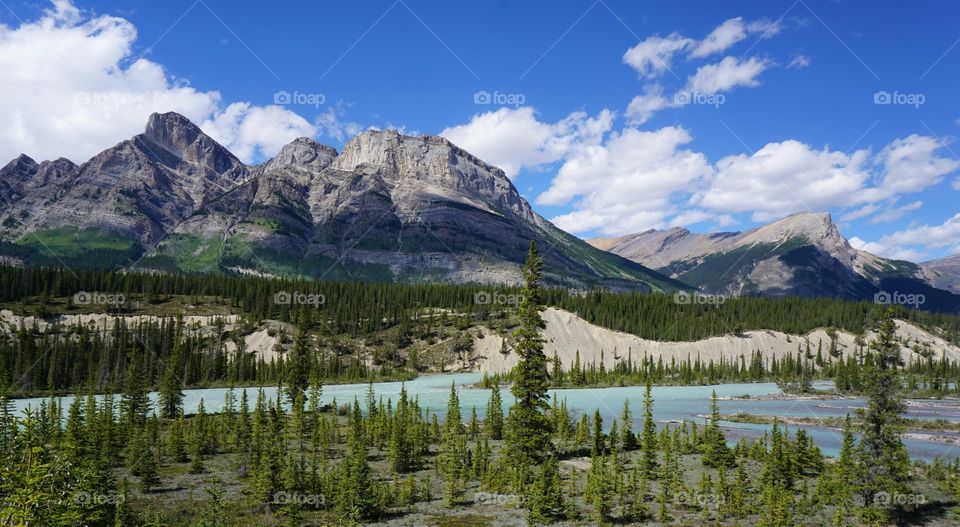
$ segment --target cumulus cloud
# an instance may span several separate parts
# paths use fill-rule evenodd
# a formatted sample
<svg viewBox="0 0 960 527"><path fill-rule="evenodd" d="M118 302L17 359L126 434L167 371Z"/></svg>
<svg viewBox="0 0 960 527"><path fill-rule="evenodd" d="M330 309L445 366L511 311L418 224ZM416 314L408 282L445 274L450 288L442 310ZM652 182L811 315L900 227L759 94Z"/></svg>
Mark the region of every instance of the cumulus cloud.
<svg viewBox="0 0 960 527"><path fill-rule="evenodd" d="M918 262L928 259L932 250L945 251L950 254L960 253L960 212L939 224L932 225L926 224L899 231L883 236L877 241L865 241L859 238L851 238L850 243L856 248L886 257Z"/></svg>
<svg viewBox="0 0 960 527"><path fill-rule="evenodd" d="M552 219L561 228L576 232L599 230L602 234L615 235L663 226L668 215L676 210L671 198L677 193L692 187L711 172L711 167L703 154L682 147L693 139L686 130L680 127L666 127L656 131L643 131L633 128L614 133L602 144L584 149L563 164L551 184L550 188L537 198L537 203L548 205L562 205L573 204L574 211Z"/></svg>
<svg viewBox="0 0 960 527"><path fill-rule="evenodd" d="M272 155L280 142L294 134L313 135L315 128L294 113L279 107L258 108L245 103L224 105L217 91L201 91L170 74L159 64L133 55L132 49L137 37L137 29L126 19L106 15L88 16L66 0L57 0L36 20L23 23L16 27L0 26L0 82L5 92L0 100L0 116L5 124L0 130L0 159L9 159L21 153L40 159L64 156L81 163L101 150L142 131L151 112L176 111L198 123L205 123L229 148L238 150L240 155Z"/></svg>
<svg viewBox="0 0 960 527"><path fill-rule="evenodd" d="M244 102L230 104L227 108L202 124L201 128L218 142L225 145L242 160L249 160L269 158L277 152L285 145L297 137L313 136L317 128L298 115L275 105L260 107Z"/></svg>
<svg viewBox="0 0 960 527"><path fill-rule="evenodd" d="M883 165L883 177L876 192L883 197L910 192L917 192L938 184L949 174L960 168L960 161L941 154L947 143L933 137L914 134L907 137L894 140L879 153L877 161Z"/></svg>
<svg viewBox="0 0 960 527"><path fill-rule="evenodd" d="M664 37L656 36L650 37L627 50L622 58L623 62L629 65L643 77L655 77L670 69L674 55L695 44L694 40L682 36L676 33Z"/></svg>
<svg viewBox="0 0 960 527"><path fill-rule="evenodd" d="M727 91L740 86L754 87L760 83L756 78L772 64L770 61L753 57L746 59L739 59L729 55L717 63L701 66L688 80L686 90L697 94L713 94Z"/></svg>
<svg viewBox="0 0 960 527"><path fill-rule="evenodd" d="M658 85L650 85L645 88L645 93L634 97L629 104L626 113L626 117L631 125L640 125L645 123L651 119L655 113L663 109L675 107L677 106L674 99L665 97L662 92L662 88Z"/></svg>
<svg viewBox="0 0 960 527"><path fill-rule="evenodd" d="M769 143L751 155L742 154L724 157L716 163L716 173L706 189L694 195L691 201L695 205L723 212L752 212L754 221L767 221L803 210L824 210L836 206L851 206L859 201L857 194L871 177L866 167L868 152L862 149L849 155L826 148L818 150L798 141L790 140L777 143Z"/></svg>
<svg viewBox="0 0 960 527"><path fill-rule="evenodd" d="M630 48L624 53L622 60L645 78L653 78L670 70L675 56L685 54L690 58L703 58L726 50L751 35L758 35L762 38L769 38L777 34L782 29L778 23L767 20L746 21L740 16L725 21L716 27L702 40L698 41L675 32L665 36L654 35Z"/></svg>
<svg viewBox="0 0 960 527"><path fill-rule="evenodd" d="M854 236L849 239L850 245L856 249L868 252L875 255L887 258L917 262L921 261L925 259L925 253L912 249L901 247L891 246L887 246L881 243L865 241L858 237Z"/></svg>
<svg viewBox="0 0 960 527"><path fill-rule="evenodd" d="M763 38L770 38L779 32L781 28L777 23L766 20L759 20L747 23L740 16L728 20L719 25L692 49L689 57L700 58L725 51L751 34L758 34Z"/></svg>
<svg viewBox="0 0 960 527"><path fill-rule="evenodd" d="M611 129L615 114L605 109L593 117L584 112L575 112L555 123L550 123L539 120L532 107L522 107L514 109L504 107L497 110L475 115L465 124L447 128L439 134L484 160L502 169L511 178L516 177L521 168L536 169L567 158L579 150L600 143L605 133Z"/></svg>
<svg viewBox="0 0 960 527"><path fill-rule="evenodd" d="M727 50L751 35L758 35L762 38L770 38L781 30L779 23L766 20L746 21L740 16L725 21L713 29L704 39L698 41L674 32L666 37L655 35L626 50L622 61L632 67L643 79L651 80L669 70L677 80L681 78L671 69L676 55L686 55L689 60L702 59ZM663 87L658 84L649 84L644 87L644 93L632 98L626 112L630 125L646 124L658 111L684 106L679 101L690 101L694 96L715 94L743 86L752 87L759 84L758 76L774 64L771 60L753 57L740 59L729 55L717 63L702 66L686 79L686 84L670 97L663 95ZM798 55L795 60L810 60Z"/></svg>

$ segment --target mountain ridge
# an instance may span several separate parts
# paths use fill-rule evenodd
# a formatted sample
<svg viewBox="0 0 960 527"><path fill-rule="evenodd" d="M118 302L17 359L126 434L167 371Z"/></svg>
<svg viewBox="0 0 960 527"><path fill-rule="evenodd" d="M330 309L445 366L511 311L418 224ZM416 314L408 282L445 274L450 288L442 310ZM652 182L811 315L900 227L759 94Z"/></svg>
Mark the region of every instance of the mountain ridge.
<svg viewBox="0 0 960 527"><path fill-rule="evenodd" d="M801 212L746 231L703 234L679 227L663 230L652 230L611 238L596 238L587 241L591 244L647 266L705 291L733 295L753 294L767 296L797 295L802 296L831 296L855 299L870 299L881 292L925 295L934 309L960 310L960 298L931 281L932 271L923 271L920 265L905 261L886 259L852 247L833 222L831 215L825 212ZM942 276L955 276L946 271Z"/></svg>
<svg viewBox="0 0 960 527"><path fill-rule="evenodd" d="M11 181L0 189L9 198L0 203L0 255L30 263L76 262L184 272L251 272L276 275L389 281L520 282L519 267L531 239L538 241L547 260L547 282L573 287L603 287L672 291L686 286L625 259L600 251L556 227L534 212L503 172L440 136L409 137L394 131L367 131L348 141L340 151L309 138L295 138L267 162L248 166L183 116L170 112L151 115L143 132L93 156L90 160L36 186L26 185L37 171L26 159L6 165L1 181Z"/></svg>

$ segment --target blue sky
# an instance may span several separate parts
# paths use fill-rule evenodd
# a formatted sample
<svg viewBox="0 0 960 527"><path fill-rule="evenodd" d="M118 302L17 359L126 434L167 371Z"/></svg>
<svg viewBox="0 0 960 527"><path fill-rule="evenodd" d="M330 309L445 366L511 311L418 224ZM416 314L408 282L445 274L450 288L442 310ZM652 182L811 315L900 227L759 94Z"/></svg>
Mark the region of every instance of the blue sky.
<svg viewBox="0 0 960 527"><path fill-rule="evenodd" d="M828 210L854 245L883 255L919 260L960 252L957 78L960 65L959 7L950 2L919 2L907 10L869 1L739 2L497 1L472 4L428 1L312 2L255 3L216 1L87 1L44 3L5 0L0 7L0 78L8 91L0 115L15 125L0 133L5 158L23 151L40 159L65 155L77 161L139 131L150 111L173 110L186 114L247 161L262 161L295 136L310 135L339 148L352 135L370 127L443 135L505 170L538 212L582 237L684 225L696 231L740 230L802 210Z"/></svg>

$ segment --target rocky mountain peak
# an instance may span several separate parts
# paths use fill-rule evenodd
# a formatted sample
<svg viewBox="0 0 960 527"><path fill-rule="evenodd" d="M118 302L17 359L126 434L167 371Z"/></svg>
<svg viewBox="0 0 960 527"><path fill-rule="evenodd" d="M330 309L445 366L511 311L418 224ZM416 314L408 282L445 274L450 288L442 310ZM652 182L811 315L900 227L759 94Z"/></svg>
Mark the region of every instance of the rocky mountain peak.
<svg viewBox="0 0 960 527"><path fill-rule="evenodd" d="M857 251L853 249L834 223L831 214L827 212L800 212L740 234L737 245L771 244L776 245L800 239L804 239L835 257L848 264L852 264L857 257Z"/></svg>
<svg viewBox="0 0 960 527"><path fill-rule="evenodd" d="M235 169L242 164L231 152L207 135L195 124L184 116L174 112L151 114L144 132L139 138L145 139L171 153L178 159L201 165L205 168L217 173L223 173ZM153 151L152 155L162 156L162 153ZM153 150L148 145L147 150Z"/></svg>
<svg viewBox="0 0 960 527"><path fill-rule="evenodd" d="M191 144L203 133L201 129L186 117L175 112L168 112L164 113L154 113L150 115L144 132L145 136L162 145L183 146Z"/></svg>
<svg viewBox="0 0 960 527"><path fill-rule="evenodd" d="M285 145L276 156L265 165L265 172L288 168L303 169L312 172L319 172L331 164L338 154L335 148L320 143L308 137L300 137Z"/></svg>
<svg viewBox="0 0 960 527"><path fill-rule="evenodd" d="M30 157L25 154L20 154L19 156L12 160L0 170L0 173L6 173L12 171L24 172L27 171L31 172L36 170L38 167L38 163Z"/></svg>

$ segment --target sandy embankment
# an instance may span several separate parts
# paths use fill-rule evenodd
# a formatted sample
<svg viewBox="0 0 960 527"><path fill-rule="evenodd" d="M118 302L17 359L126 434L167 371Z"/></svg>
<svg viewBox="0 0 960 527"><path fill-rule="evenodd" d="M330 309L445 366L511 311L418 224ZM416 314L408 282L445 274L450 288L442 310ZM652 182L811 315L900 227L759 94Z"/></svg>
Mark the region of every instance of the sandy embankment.
<svg viewBox="0 0 960 527"><path fill-rule="evenodd" d="M663 342L643 339L631 334L614 331L591 324L571 312L548 307L542 314L545 321L545 353L550 358L556 352L565 368L571 367L579 350L581 364L600 363L602 351L604 365L608 370L631 355L634 361L642 360L645 354L657 360L660 356L667 365L672 360L685 361L688 357L695 361L698 356L703 361L745 357L748 361L754 351L760 350L766 358L796 354L798 345L804 346L804 339L810 340L812 353L816 353L818 342L822 342L824 356L828 354L831 340L825 329L816 330L803 337L775 331L749 331L741 335L729 335L688 342ZM505 356L500 353L501 337L485 330L484 337L475 339L475 369L482 372L499 373L508 371L518 362L515 353ZM898 334L909 344L927 344L937 357L945 353L950 360L960 360L960 348L909 323L897 320ZM837 347L845 356L856 349L856 335L837 331ZM903 349L904 360L917 360L920 356L908 348ZM873 338L871 333L865 337L868 342Z"/></svg>

